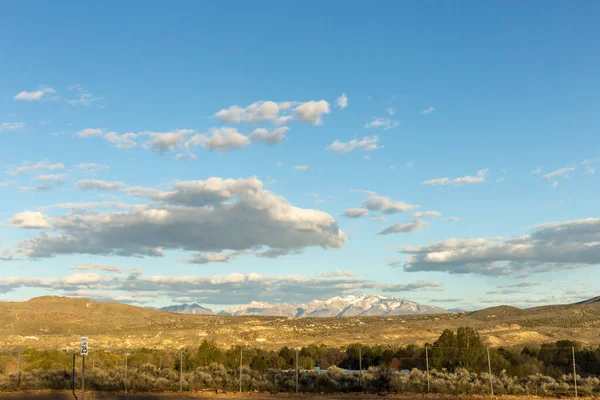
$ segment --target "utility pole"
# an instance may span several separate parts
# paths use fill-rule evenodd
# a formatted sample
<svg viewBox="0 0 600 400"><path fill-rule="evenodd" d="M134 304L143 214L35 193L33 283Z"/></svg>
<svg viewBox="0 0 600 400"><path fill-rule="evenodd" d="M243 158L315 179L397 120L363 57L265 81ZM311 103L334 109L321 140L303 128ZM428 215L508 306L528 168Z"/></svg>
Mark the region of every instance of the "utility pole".
<svg viewBox="0 0 600 400"><path fill-rule="evenodd" d="M239 380L239 391L241 394L242 390L242 375L243 357L243 348L244 347L240 346L240 361Z"/></svg>
<svg viewBox="0 0 600 400"><path fill-rule="evenodd" d="M491 361L490 356L489 347L487 347L487 355L489 372L490 386L491 395L493 396L494 395L493 388L493 383L491 365Z"/></svg>
<svg viewBox="0 0 600 400"><path fill-rule="evenodd" d="M298 352L298 348L296 348L296 393L298 393L299 377L299 371Z"/></svg>
<svg viewBox="0 0 600 400"><path fill-rule="evenodd" d="M425 346L426 363L427 379L427 391L430 392L430 374L429 367L428 350L428 346Z"/></svg>
<svg viewBox="0 0 600 400"><path fill-rule="evenodd" d="M573 374L575 390L575 397L578 397L577 380L576 366L575 359L575 350L573 346L572 348L573 366Z"/></svg>

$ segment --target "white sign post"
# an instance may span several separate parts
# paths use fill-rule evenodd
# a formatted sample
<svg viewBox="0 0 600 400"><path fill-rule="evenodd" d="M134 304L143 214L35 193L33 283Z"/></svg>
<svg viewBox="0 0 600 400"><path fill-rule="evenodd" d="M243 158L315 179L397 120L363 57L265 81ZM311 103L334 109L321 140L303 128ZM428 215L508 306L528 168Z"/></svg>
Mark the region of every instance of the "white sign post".
<svg viewBox="0 0 600 400"><path fill-rule="evenodd" d="M85 365L85 356L87 356L89 351L88 342L88 337L86 336L82 336L80 342L80 352L82 359L82 381L81 385L82 393L82 400L84 400L84 387Z"/></svg>

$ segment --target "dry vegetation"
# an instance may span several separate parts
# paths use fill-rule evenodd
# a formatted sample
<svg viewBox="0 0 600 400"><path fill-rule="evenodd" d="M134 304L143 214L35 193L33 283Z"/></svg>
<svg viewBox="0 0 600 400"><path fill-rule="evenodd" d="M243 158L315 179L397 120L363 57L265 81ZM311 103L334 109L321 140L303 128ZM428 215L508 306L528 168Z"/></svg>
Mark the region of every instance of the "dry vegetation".
<svg viewBox="0 0 600 400"><path fill-rule="evenodd" d="M597 344L600 340L600 303L594 302L578 305L552 306L521 310L510 307L495 307L470 313L414 316L293 319L276 317L224 317L175 314L115 303L102 303L89 300L58 297L41 297L25 302L0 303L0 345L3 350L22 348L55 349L76 349L80 335L89 335L91 349L147 348L168 349L195 346L204 339L213 340L223 347L238 345L271 349L317 344L340 346L352 343L403 345L433 342L445 328L454 329L460 326L472 327L480 332L484 342L492 346L546 343L564 339L576 340L588 344Z"/></svg>

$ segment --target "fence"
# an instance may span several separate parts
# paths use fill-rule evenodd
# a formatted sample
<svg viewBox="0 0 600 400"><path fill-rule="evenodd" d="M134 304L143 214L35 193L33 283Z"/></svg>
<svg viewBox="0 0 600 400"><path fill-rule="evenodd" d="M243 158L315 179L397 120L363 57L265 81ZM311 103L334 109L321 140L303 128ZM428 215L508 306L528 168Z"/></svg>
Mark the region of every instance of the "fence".
<svg viewBox="0 0 600 400"><path fill-rule="evenodd" d="M142 349L123 353L93 351L86 357L85 389L104 391L199 391L203 390L289 392L396 392L461 394L465 393L498 394L540 394L554 396L576 396L600 393L600 380L597 376L600 366L600 350L590 353L596 355L590 359L584 351L566 347L530 349L501 349L444 347L406 348L394 351L390 350L375 351L365 346L336 350L328 349L323 358L317 360L308 356L311 352L305 348L271 353L255 349L233 348L226 352L202 347L175 352ZM0 390L38 389L81 390L81 358L68 352L27 350L22 352L0 354ZM316 363L324 369L314 369Z"/></svg>

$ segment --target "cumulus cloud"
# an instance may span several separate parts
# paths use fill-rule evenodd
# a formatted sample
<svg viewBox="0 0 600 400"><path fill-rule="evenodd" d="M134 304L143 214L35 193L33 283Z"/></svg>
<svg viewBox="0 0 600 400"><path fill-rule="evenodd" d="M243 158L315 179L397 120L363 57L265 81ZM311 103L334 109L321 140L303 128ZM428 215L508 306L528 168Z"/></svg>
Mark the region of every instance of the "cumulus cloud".
<svg viewBox="0 0 600 400"><path fill-rule="evenodd" d="M395 224L384 229L377 234L379 235L385 235L395 233L404 233L417 232L430 225L430 223L419 219L408 224L399 223Z"/></svg>
<svg viewBox="0 0 600 400"><path fill-rule="evenodd" d="M78 169L85 172L93 175L101 171L108 170L109 166L104 164L90 163L81 163L74 166Z"/></svg>
<svg viewBox="0 0 600 400"><path fill-rule="evenodd" d="M41 174L36 177L37 180L44 181L60 182L64 182L64 181L66 174Z"/></svg>
<svg viewBox="0 0 600 400"><path fill-rule="evenodd" d="M25 229L51 229L52 227L50 222L50 218L44 214L40 212L30 211L25 211L15 215L7 221L10 226Z"/></svg>
<svg viewBox="0 0 600 400"><path fill-rule="evenodd" d="M184 262L194 264L204 264L218 262L227 262L232 259L238 256L248 252L236 251L231 251L229 252L209 252L199 253L195 254L192 258L183 260Z"/></svg>
<svg viewBox="0 0 600 400"><path fill-rule="evenodd" d="M31 172L35 172L43 170L53 171L63 169L66 167L61 163L51 163L47 160L42 160L36 163L28 161L23 162L20 166L7 170L7 174L15 176L18 175L22 175Z"/></svg>
<svg viewBox="0 0 600 400"><path fill-rule="evenodd" d="M365 128L380 128L384 130L385 131L392 129L400 125L398 121L393 121L388 118L383 118L373 117L372 121L366 124L365 123Z"/></svg>
<svg viewBox="0 0 600 400"><path fill-rule="evenodd" d="M305 171L303 172L313 171L313 168L307 165L295 165L293 169L297 171Z"/></svg>
<svg viewBox="0 0 600 400"><path fill-rule="evenodd" d="M25 123L21 122L4 122L0 124L0 132L3 131L16 131L24 129L25 125Z"/></svg>
<svg viewBox="0 0 600 400"><path fill-rule="evenodd" d="M147 208L105 213L75 213L49 218L53 228L51 232L39 235L20 243L20 253L32 257L49 257L60 254L80 254L136 256L162 256L165 250L173 249L203 253L208 252L237 251L255 249L281 249L300 250L307 247L340 248L346 242L347 236L339 229L337 221L330 215L321 211L295 207L282 197L264 189L261 181L255 178L243 179L230 179L212 178L212 180L178 182L172 192L146 188L125 188L124 192L148 198L156 202Z"/></svg>
<svg viewBox="0 0 600 400"><path fill-rule="evenodd" d="M408 211L419 207L419 205L408 204L401 201L393 201L390 197L382 196L377 195L375 192L369 191L363 191L369 197L362 203L362 207L370 211L379 211L385 214L391 214Z"/></svg>
<svg viewBox="0 0 600 400"><path fill-rule="evenodd" d="M142 209L148 207L148 205L142 204L129 204L117 201L94 201L90 202L70 202L60 203L37 207L38 210L42 211L46 211L54 208L63 209L84 210L100 208L113 209L119 210L138 209Z"/></svg>
<svg viewBox="0 0 600 400"><path fill-rule="evenodd" d="M320 101L311 101L301 104L295 108L294 113L295 117L301 122L314 125L322 125L322 116L330 113L330 107L327 101L322 100Z"/></svg>
<svg viewBox="0 0 600 400"><path fill-rule="evenodd" d="M222 127L224 128L211 128L209 133L205 134L199 134L195 135L186 142L186 146L188 149L193 146L199 145L209 151L216 150L222 153L226 153L233 149L240 149L245 147L249 144L250 140L248 137L240 133L234 128Z"/></svg>
<svg viewBox="0 0 600 400"><path fill-rule="evenodd" d="M431 106L428 107L420 113L425 115L433 113L435 111L435 107Z"/></svg>
<svg viewBox="0 0 600 400"><path fill-rule="evenodd" d="M379 141L379 137L374 135L375 136L365 137L361 140L353 139L347 142L343 142L336 140L324 150L326 150L341 153L347 153L356 150L373 151L382 147L378 145Z"/></svg>
<svg viewBox="0 0 600 400"><path fill-rule="evenodd" d="M441 217L442 215L440 212L436 211L427 211L423 212L417 212L413 213L413 216L416 218L431 217Z"/></svg>
<svg viewBox="0 0 600 400"><path fill-rule="evenodd" d="M103 129L99 128L87 128L77 132L77 136L82 137L91 137L100 136L104 133Z"/></svg>
<svg viewBox="0 0 600 400"><path fill-rule="evenodd" d="M280 302L303 303L318 298L326 298L364 292L401 293L440 290L441 284L436 282L418 281L400 284L383 283L342 274L333 274L333 276L310 277L295 275L264 275L255 273L243 274L239 273L217 276L176 276L116 275L104 276L90 271L65 276L60 278L42 278L12 277L0 278L0 292L5 293L21 288L44 289L66 295L80 295L90 298L102 298L108 292L111 299L130 298L138 302L142 299L158 297L166 297L172 299L184 298L200 303L229 305L245 303L258 299L269 302Z"/></svg>
<svg viewBox="0 0 600 400"><path fill-rule="evenodd" d="M29 92L27 91L23 91L14 96L14 100L29 101L38 101L43 99L48 94L52 94L56 93L55 89L49 87L38 90Z"/></svg>
<svg viewBox="0 0 600 400"><path fill-rule="evenodd" d="M348 98L345 93L341 93L343 94L339 96L336 101L337 106L342 110L346 108L348 105Z"/></svg>
<svg viewBox="0 0 600 400"><path fill-rule="evenodd" d="M365 216L368 214L369 210L364 208L349 208L351 209L346 209L343 214L344 217L349 218L360 218Z"/></svg>
<svg viewBox="0 0 600 400"><path fill-rule="evenodd" d="M255 129L249 136L249 140L253 143L258 143L265 144L270 146L274 146L279 144L285 141L286 137L285 135L289 128L287 127L280 127L269 131L269 130L262 128Z"/></svg>
<svg viewBox="0 0 600 400"><path fill-rule="evenodd" d="M427 180L421 183L425 185L433 185L431 186L440 185L449 185L447 184L455 185L459 185L480 183L484 183L489 173L489 169L482 169L477 172L475 176L467 176L459 177L452 179L446 177L434 179Z"/></svg>
<svg viewBox="0 0 600 400"><path fill-rule="evenodd" d="M174 151L176 147L184 143L188 135L194 132L192 129L178 129L168 132L153 132L149 131L140 133L140 135L146 135L150 137L150 140L145 143L144 147L152 150L157 153L162 154L169 151Z"/></svg>
<svg viewBox="0 0 600 400"><path fill-rule="evenodd" d="M559 178L568 178L570 177L570 173L575 171L577 169L574 167L566 167L551 172L544 175L543 174L543 178L547 180Z"/></svg>
<svg viewBox="0 0 600 400"><path fill-rule="evenodd" d="M504 275L526 274L568 269L600 264L600 218L588 218L586 219L538 225L530 234L518 237L496 238L449 239L422 246L404 247L401 252L410 256L405 261L404 269L409 272L424 271L443 271L455 274Z"/></svg>
<svg viewBox="0 0 600 400"><path fill-rule="evenodd" d="M82 190L115 190L123 188L126 185L122 182L112 182L101 180L93 179L88 180L81 180L76 183L77 187Z"/></svg>
<svg viewBox="0 0 600 400"><path fill-rule="evenodd" d="M132 132L120 134L116 132L109 132L102 137L110 143L115 147L119 149L130 149L136 146L135 140L138 136L138 134Z"/></svg>

